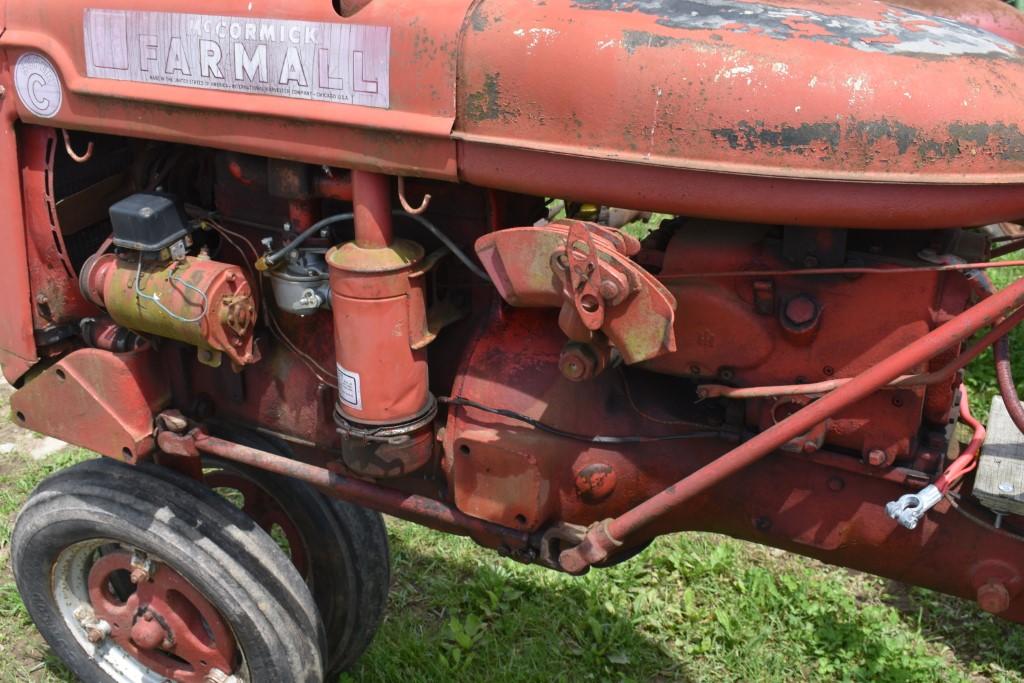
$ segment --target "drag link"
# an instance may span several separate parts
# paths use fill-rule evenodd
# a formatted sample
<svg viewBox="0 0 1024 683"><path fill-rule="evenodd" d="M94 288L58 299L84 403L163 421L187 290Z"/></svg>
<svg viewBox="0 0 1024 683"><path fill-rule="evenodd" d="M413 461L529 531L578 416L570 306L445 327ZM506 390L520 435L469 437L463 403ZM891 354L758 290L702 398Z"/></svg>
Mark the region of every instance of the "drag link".
<svg viewBox="0 0 1024 683"><path fill-rule="evenodd" d="M320 489L329 495L387 514L456 535L469 536L479 543L522 561L534 560L527 533L469 516L438 500L383 487L367 482L342 476L327 469L208 435L198 427L186 433L180 434L169 431L161 431L157 436L158 445L164 452L184 457L194 457L200 453L206 453L256 468L304 481Z"/></svg>

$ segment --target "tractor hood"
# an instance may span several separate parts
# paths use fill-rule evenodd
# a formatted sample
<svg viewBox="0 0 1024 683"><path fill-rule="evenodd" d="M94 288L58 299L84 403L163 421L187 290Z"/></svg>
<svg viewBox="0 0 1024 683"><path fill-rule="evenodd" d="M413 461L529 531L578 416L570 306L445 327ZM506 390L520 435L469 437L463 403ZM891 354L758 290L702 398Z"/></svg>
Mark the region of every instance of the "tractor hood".
<svg viewBox="0 0 1024 683"><path fill-rule="evenodd" d="M1024 181L1024 133L1019 126L1024 106L1024 59L1016 42L968 22L976 20L1013 37L1021 25L1011 9L994 10L984 2L960 7L960 21L872 0L778 1L768 3L727 0L483 0L475 6L465 33L460 62L456 137L467 140L684 169L776 176L897 182L1018 183Z"/></svg>

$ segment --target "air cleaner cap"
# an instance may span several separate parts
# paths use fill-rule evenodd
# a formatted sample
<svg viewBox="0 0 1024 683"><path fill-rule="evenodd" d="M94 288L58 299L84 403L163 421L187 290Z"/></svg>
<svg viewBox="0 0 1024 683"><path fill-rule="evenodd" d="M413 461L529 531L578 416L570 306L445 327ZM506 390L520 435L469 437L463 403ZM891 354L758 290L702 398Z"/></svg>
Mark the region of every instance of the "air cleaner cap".
<svg viewBox="0 0 1024 683"><path fill-rule="evenodd" d="M112 225L113 243L116 247L146 252L159 252L186 236L189 232L187 219L183 209L172 196L156 193L139 193L130 196L111 206L109 212Z"/></svg>

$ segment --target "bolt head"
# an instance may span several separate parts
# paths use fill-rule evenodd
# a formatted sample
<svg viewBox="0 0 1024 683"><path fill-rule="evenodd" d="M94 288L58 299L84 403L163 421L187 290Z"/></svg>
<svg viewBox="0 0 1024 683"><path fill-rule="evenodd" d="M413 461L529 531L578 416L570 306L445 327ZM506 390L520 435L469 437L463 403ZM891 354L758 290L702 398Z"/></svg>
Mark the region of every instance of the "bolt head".
<svg viewBox="0 0 1024 683"><path fill-rule="evenodd" d="M86 631L86 636L90 643L96 644L103 641L106 637L104 633L101 629L97 628L87 628Z"/></svg>
<svg viewBox="0 0 1024 683"><path fill-rule="evenodd" d="M561 353L559 361L559 369L565 378L575 382L584 381L594 376L597 372L598 361L592 352L584 346L570 343Z"/></svg>
<svg viewBox="0 0 1024 683"><path fill-rule="evenodd" d="M1014 491L1014 487L1013 483L1003 481L998 486L999 491L1005 493L1010 493Z"/></svg>
<svg viewBox="0 0 1024 683"><path fill-rule="evenodd" d="M618 284L611 280L604 280L599 287L599 291L602 297L606 300L613 300L620 294L620 288Z"/></svg>
<svg viewBox="0 0 1024 683"><path fill-rule="evenodd" d="M149 579L149 573L145 570L140 568L136 568L131 572L130 579L133 584L138 584L147 582Z"/></svg>
<svg viewBox="0 0 1024 683"><path fill-rule="evenodd" d="M581 499L588 503L596 503L608 498L614 491L617 481L617 476L613 467L605 463L592 463L576 473L575 482L577 493Z"/></svg>
<svg viewBox="0 0 1024 683"><path fill-rule="evenodd" d="M1010 596L1008 590L1001 582L995 581L989 581L978 588L977 593L977 600L980 608L992 614L998 614L1008 609L1010 602Z"/></svg>
<svg viewBox="0 0 1024 683"><path fill-rule="evenodd" d="M793 298L786 304L785 315L788 321L796 325L805 325L814 321L818 313L818 307L815 301L810 297L806 295L799 295Z"/></svg>
<svg viewBox="0 0 1024 683"><path fill-rule="evenodd" d="M879 449L874 449L868 453L867 460L868 464L875 467L883 466L886 463L887 459L885 452Z"/></svg>

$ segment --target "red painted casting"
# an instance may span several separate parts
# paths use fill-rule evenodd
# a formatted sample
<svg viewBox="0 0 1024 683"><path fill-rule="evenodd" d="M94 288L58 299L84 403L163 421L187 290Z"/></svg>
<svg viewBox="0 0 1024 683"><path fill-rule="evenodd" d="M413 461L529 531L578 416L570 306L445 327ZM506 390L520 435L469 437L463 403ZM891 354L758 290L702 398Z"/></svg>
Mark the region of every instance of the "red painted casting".
<svg viewBox="0 0 1024 683"><path fill-rule="evenodd" d="M181 683L207 683L209 674L216 670L225 673L234 672L236 664L236 645L230 629L215 607L182 576L165 564L149 560L151 566L148 572L139 573L132 565L132 554L121 549L104 555L93 564L88 577L90 603L96 618L109 624L111 639L138 661L158 674Z"/></svg>

